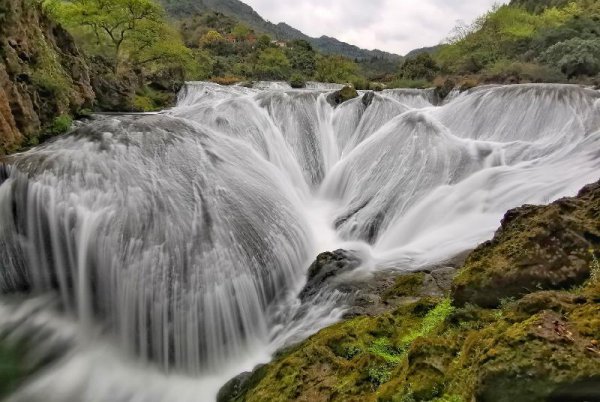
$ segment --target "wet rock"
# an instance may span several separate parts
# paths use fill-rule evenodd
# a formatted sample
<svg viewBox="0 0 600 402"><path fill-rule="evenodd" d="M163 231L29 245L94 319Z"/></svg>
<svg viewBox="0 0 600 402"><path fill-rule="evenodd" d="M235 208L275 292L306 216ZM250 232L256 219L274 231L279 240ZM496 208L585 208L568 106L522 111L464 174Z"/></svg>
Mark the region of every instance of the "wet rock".
<svg viewBox="0 0 600 402"><path fill-rule="evenodd" d="M355 98L359 96L357 91L353 87L348 85L338 91L334 92L327 96L328 103L334 107L336 107L343 103L347 101Z"/></svg>
<svg viewBox="0 0 600 402"><path fill-rule="evenodd" d="M219 391L217 397L217 402L240 402L245 400L245 394L253 387L264 377L266 365L259 365L251 372L245 372L228 381Z"/></svg>
<svg viewBox="0 0 600 402"><path fill-rule="evenodd" d="M446 79L442 84L435 87L435 92L437 96L440 101L444 100L456 86L456 84L453 80L449 79Z"/></svg>
<svg viewBox="0 0 600 402"><path fill-rule="evenodd" d="M373 101L375 96L374 92L368 92L363 95L362 100L363 105L366 107L370 106Z"/></svg>
<svg viewBox="0 0 600 402"><path fill-rule="evenodd" d="M574 198L565 198L547 206L536 206L528 205L509 211L505 216L499 229L492 240L481 245L470 255L452 287L452 294L456 305L461 306L467 303L471 303L486 307L494 307L499 305L502 299L517 298L535 291L546 290L567 289L583 283L589 278L593 260L591 250L600 248L600 182L586 187Z"/></svg>
<svg viewBox="0 0 600 402"><path fill-rule="evenodd" d="M303 302L315 296L326 287L335 287L334 279L343 273L349 272L360 266L360 261L357 256L351 252L344 250L338 250L333 252L326 252L319 255L314 263L310 267L308 271L308 278L307 283L301 292L299 296Z"/></svg>

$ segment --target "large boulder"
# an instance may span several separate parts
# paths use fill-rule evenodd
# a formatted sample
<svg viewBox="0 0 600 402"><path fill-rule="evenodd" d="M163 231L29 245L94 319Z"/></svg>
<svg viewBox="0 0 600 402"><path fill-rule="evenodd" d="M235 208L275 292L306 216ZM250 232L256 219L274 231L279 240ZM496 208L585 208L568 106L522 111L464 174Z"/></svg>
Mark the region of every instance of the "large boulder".
<svg viewBox="0 0 600 402"><path fill-rule="evenodd" d="M454 282L452 293L455 304L460 306L470 303L485 307L494 307L499 305L503 299L517 298L537 290L565 289L581 284L589 278L594 257L593 250L600 249L600 182L584 187L576 198L565 198L546 206L536 206L528 205L509 211L503 219L501 228L497 232L492 240L481 245L469 256L462 270Z"/></svg>
<svg viewBox="0 0 600 402"><path fill-rule="evenodd" d="M328 103L334 107L336 107L347 101L355 98L359 96L355 88L351 86L347 85L340 90L334 92L328 95L327 98Z"/></svg>
<svg viewBox="0 0 600 402"><path fill-rule="evenodd" d="M321 291L327 288L336 287L334 281L340 275L352 271L360 265L360 259L354 253L344 250L337 250L333 252L327 252L320 254L310 267L308 271L307 283L301 292L299 297L303 302L315 296Z"/></svg>

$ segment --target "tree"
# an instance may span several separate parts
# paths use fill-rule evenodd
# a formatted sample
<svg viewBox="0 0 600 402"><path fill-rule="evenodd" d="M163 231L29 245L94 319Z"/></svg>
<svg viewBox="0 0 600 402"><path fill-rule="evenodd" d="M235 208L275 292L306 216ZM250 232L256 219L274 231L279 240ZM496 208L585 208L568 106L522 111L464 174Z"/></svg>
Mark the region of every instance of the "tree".
<svg viewBox="0 0 600 402"><path fill-rule="evenodd" d="M310 44L304 40L295 40L288 43L288 46L285 50L286 55L290 61L291 67L295 72L305 77L311 77L314 75L316 68L316 53Z"/></svg>
<svg viewBox="0 0 600 402"><path fill-rule="evenodd" d="M231 34L238 40L245 40L252 32L252 30L247 26L241 23L239 23L232 29Z"/></svg>
<svg viewBox="0 0 600 402"><path fill-rule="evenodd" d="M201 47L206 47L204 48L212 47L217 44L218 44L225 41L224 37L218 32L214 30L211 30L206 33L200 38L200 43Z"/></svg>
<svg viewBox="0 0 600 402"><path fill-rule="evenodd" d="M280 48L267 48L260 53L254 69L254 75L259 79L268 80L266 79L283 80L287 79L290 73L290 63L286 56Z"/></svg>
<svg viewBox="0 0 600 402"><path fill-rule="evenodd" d="M271 46L271 41L272 41L271 37L265 34L261 35L257 40L256 48L262 50L267 48Z"/></svg>
<svg viewBox="0 0 600 402"><path fill-rule="evenodd" d="M404 79L415 80L424 79L430 81L433 79L440 70L437 64L430 54L426 53L421 53L414 57L406 59L400 69L400 77Z"/></svg>
<svg viewBox="0 0 600 402"><path fill-rule="evenodd" d="M112 49L113 57L113 67L116 74L124 57L124 49L134 53L147 50L162 39L165 33L164 13L161 7L151 0L76 0L64 1L56 0L53 5L52 10L60 21L68 26L86 29L93 34L98 44L104 44Z"/></svg>
<svg viewBox="0 0 600 402"><path fill-rule="evenodd" d="M558 43L552 46L543 53L540 59L542 62L559 67L564 74L571 78L576 76L585 75L591 76L600 73L600 38L596 39L588 39L575 38Z"/></svg>
<svg viewBox="0 0 600 402"><path fill-rule="evenodd" d="M351 82L360 75L358 65L352 61L342 56L323 56L318 59L316 65L316 73L315 77L318 81L327 82L346 83Z"/></svg>

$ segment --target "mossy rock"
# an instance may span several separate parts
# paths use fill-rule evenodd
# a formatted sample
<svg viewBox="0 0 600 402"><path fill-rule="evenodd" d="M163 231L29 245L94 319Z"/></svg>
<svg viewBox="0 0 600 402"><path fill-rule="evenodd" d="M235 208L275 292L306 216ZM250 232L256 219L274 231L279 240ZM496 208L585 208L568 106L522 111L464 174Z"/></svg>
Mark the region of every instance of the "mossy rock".
<svg viewBox="0 0 600 402"><path fill-rule="evenodd" d="M361 316L326 328L307 340L277 355L273 362L264 367L252 386L245 389L240 401L413 401L466 402L600 400L600 292L600 265L596 252L579 253L581 246L574 237L595 248L600 214L596 185L585 187L576 199L565 199L546 207L525 207L508 214L494 240L477 249L467 261L462 274L455 278L455 286L471 283L476 289L475 296L486 290L494 294L494 303L473 303L477 298L451 304L449 299L423 297L378 316ZM533 268L535 272L554 267L552 258L544 259L544 253L554 256L570 255L591 260L578 287L571 287L570 280L560 284L559 289L546 290L537 276L536 285L514 294L510 281L498 283L506 285L496 292L484 278L505 272L521 280L528 277L518 272ZM423 278L429 274L411 274L397 279L394 284L385 288L391 297L415 294L423 296ZM505 261L514 261L538 255L537 265L507 266ZM573 269L571 265L566 270L558 269L560 275ZM568 235L561 234L561 225ZM493 260L482 263L484 257ZM332 258L324 255L323 262Z"/></svg>
<svg viewBox="0 0 600 402"><path fill-rule="evenodd" d="M347 85L340 90L333 93L327 96L327 101L334 107L338 106L345 102L358 97L358 93L354 87Z"/></svg>
<svg viewBox="0 0 600 402"><path fill-rule="evenodd" d="M299 89L306 88L306 81L303 77L298 75L293 75L295 76L292 76L289 82L290 86L295 89Z"/></svg>
<svg viewBox="0 0 600 402"><path fill-rule="evenodd" d="M332 280L341 274L349 272L353 270L359 266L361 261L351 252L344 250L337 250L333 252L325 252L320 254L309 268L308 273L307 283L299 296L301 300L305 301L321 292L329 285Z"/></svg>
<svg viewBox="0 0 600 402"><path fill-rule="evenodd" d="M479 246L468 258L463 268L455 279L452 290L452 295L457 305L472 303L487 307L497 307L503 298L517 298L538 290L567 289L585 282L590 276L593 256L590 250L600 249L600 182L583 189L577 197L563 199L547 206L525 206L509 211L503 219L501 228L495 234L494 239Z"/></svg>
<svg viewBox="0 0 600 402"><path fill-rule="evenodd" d="M423 287L423 283L425 278L425 273L421 272L398 276L393 286L384 292L383 299L386 301L393 298L402 297L414 297L420 295L420 291Z"/></svg>

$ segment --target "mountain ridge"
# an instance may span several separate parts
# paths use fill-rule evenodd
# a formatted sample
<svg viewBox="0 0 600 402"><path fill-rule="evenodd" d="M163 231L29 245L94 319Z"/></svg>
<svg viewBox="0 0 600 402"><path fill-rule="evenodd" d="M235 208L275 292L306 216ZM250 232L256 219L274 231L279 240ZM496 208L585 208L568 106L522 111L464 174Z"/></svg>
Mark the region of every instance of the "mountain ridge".
<svg viewBox="0 0 600 402"><path fill-rule="evenodd" d="M307 41L322 53L331 55L335 54L358 60L369 60L375 58L380 58L400 61L403 56L376 49L372 50L364 49L328 36L312 37L284 22L273 23L265 19L250 6L238 0L159 0L170 16L177 18L196 13L202 13L210 11L218 12L235 18L248 25L256 31L268 34L280 40L290 40L301 39Z"/></svg>

